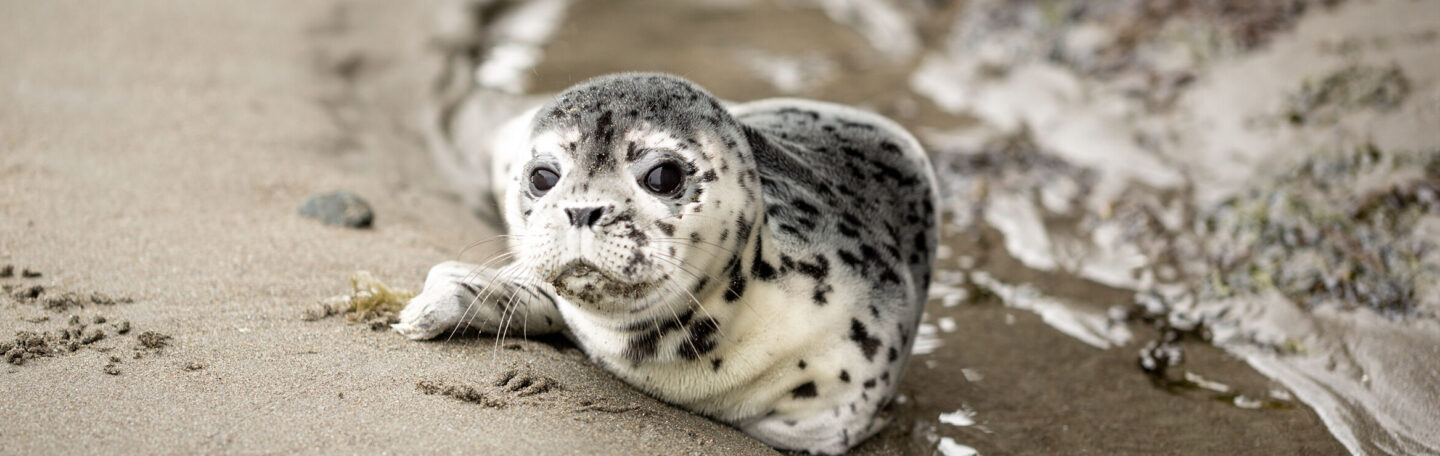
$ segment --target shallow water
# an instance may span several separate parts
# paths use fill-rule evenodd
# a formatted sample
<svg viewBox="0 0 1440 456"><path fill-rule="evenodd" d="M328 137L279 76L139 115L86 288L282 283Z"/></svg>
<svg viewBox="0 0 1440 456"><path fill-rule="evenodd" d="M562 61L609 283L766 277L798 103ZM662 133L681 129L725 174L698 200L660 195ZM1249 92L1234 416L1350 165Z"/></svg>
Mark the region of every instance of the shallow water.
<svg viewBox="0 0 1440 456"><path fill-rule="evenodd" d="M1043 1L1000 2L760 1L735 0L570 2L551 0L485 10L478 38L452 22L442 28L489 95L472 101L467 116L503 117L509 102L559 90L589 77L617 71L665 71L691 78L727 100L801 96L856 105L890 116L915 131L931 152L946 197L946 240L931 300L891 428L859 449L863 453L1128 453L1401 454L1440 453L1440 324L1436 321L1440 221L1440 58L1440 10L1423 2L1392 0L1373 2L1210 3L1145 9L1137 2ZM462 70L449 83L466 91L472 76Z"/></svg>

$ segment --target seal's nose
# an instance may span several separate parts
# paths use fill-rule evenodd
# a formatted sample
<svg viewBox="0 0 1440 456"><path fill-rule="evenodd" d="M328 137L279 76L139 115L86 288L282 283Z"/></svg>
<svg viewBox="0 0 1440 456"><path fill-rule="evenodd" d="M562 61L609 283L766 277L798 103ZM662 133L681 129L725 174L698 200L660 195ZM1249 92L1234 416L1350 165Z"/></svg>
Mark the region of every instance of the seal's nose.
<svg viewBox="0 0 1440 456"><path fill-rule="evenodd" d="M603 216L607 209L606 207L600 206L598 207L591 207L569 208L565 210L573 227L580 228L593 227Z"/></svg>

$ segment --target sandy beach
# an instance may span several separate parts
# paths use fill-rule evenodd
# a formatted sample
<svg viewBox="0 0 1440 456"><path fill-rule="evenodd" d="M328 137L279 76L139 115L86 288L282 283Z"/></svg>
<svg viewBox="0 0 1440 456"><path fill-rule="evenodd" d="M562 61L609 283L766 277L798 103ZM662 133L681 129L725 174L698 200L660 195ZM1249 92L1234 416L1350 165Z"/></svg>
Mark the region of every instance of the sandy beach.
<svg viewBox="0 0 1440 456"><path fill-rule="evenodd" d="M770 454L776 451L732 428L651 399L604 372L565 339L467 335L422 344L340 315L311 321L301 317L324 298L347 292L351 275L364 270L391 286L416 290L430 266L446 260L481 262L501 252L498 234L434 167L421 128L443 60L433 40L439 1L211 2L148 0L109 2L0 0L0 265L15 272L0 279L0 335L13 346L46 343L45 352L0 365L0 454ZM1015 302L1027 295L1065 296L1082 314L1134 304L1138 289L1070 270L1044 269L1005 242L1016 235L998 218L982 223L947 231L948 266L972 274L956 285L970 293L958 306L933 297L927 320L935 347L911 359L891 426L855 451L859 454L935 454L957 441L986 454L1343 454L1353 451L1309 404L1220 343L1191 337L1176 342L1186 355L1183 371L1225 384L1226 391L1168 384L1137 368L1136 352L1161 334L1150 319L1118 318L1128 337L1101 346L1056 328L1052 316ZM795 94L860 105L894 116L941 150L938 131L992 120L914 94L910 75L921 67L921 50L897 64L875 59L864 30L835 25L820 8L761 2L749 8L627 0L573 3L526 80L525 94L547 94L594 75L626 70L668 71L692 78L728 100ZM374 207L373 227L358 230L326 225L297 213L308 196L337 190L353 191ZM795 67L807 77L772 79L726 60L695 57L752 48L792 56L814 49L835 68ZM931 46L959 13L955 5L916 25L916 47ZM1437 79L1408 66L1414 92L1434 96ZM1423 388L1401 392L1423 396L1440 375L1422 367L1407 371ZM1422 346L1411 365L1440 360L1440 347ZM1416 341L1440 340L1430 323L1415 323ZM1438 448L1432 431L1399 450ZM723 30L755 23L756 34L729 36ZM1014 297L1000 284L1037 284ZM640 41L651 47L644 54L624 54ZM1410 144L1440 146L1433 133ZM625 23L645 11L666 16ZM742 62L769 54L737 54Z"/></svg>

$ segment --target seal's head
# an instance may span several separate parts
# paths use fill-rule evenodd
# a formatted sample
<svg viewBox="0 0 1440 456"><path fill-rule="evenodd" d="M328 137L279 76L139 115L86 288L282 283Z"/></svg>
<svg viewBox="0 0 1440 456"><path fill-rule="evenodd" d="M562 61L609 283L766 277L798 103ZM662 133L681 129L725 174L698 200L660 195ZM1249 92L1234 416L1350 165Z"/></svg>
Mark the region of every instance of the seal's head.
<svg viewBox="0 0 1440 456"><path fill-rule="evenodd" d="M656 74L621 74L592 79L562 93L535 114L528 150L529 161L515 168L505 210L522 273L552 285L561 296L593 313L630 315L649 311L670 312L694 302L692 297L723 283L728 262L738 262L760 212L759 180L743 130L715 98L697 86L678 77Z"/></svg>

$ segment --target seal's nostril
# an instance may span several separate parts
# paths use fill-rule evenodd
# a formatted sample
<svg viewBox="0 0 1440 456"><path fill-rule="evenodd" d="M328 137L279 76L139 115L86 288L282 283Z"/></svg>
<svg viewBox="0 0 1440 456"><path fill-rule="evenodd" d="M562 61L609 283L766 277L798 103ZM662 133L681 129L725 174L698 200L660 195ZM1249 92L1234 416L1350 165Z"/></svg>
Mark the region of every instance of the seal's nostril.
<svg viewBox="0 0 1440 456"><path fill-rule="evenodd" d="M565 209L570 222L574 227L581 228L593 226L603 217L606 207L585 207L583 208L569 208Z"/></svg>

